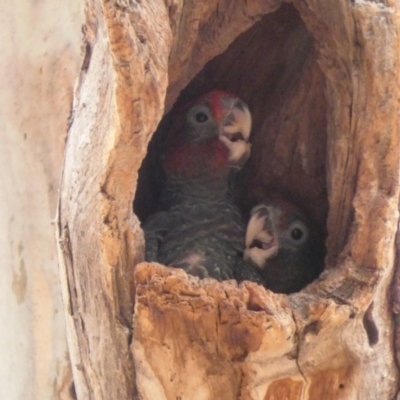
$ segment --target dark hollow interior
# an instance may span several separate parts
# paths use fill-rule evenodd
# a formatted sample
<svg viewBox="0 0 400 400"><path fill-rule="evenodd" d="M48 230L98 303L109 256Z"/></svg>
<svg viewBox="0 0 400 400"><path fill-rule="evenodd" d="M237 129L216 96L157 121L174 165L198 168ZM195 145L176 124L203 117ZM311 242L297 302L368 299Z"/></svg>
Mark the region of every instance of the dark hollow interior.
<svg viewBox="0 0 400 400"><path fill-rule="evenodd" d="M277 11L265 16L250 29L239 36L226 51L208 62L182 92L171 111L165 115L151 141L147 155L139 172L138 186L133 209L142 222L157 209L161 176L153 161L157 158L157 139L170 120L178 113L181 106L202 94L215 89L223 90L235 93L248 104L253 117L252 140L252 152L245 169L246 180L240 198L240 205L246 212L273 192L298 205L318 227L322 235L326 234L326 219L328 208L326 188L326 133L327 125L326 114L325 79L318 65L318 57L311 34L307 30L296 9L291 4L285 4Z"/></svg>

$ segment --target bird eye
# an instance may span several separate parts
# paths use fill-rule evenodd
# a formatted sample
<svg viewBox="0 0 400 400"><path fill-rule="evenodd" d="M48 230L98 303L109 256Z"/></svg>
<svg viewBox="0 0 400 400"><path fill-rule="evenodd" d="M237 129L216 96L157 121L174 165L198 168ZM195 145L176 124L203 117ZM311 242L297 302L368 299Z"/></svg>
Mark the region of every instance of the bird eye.
<svg viewBox="0 0 400 400"><path fill-rule="evenodd" d="M299 228L294 228L293 230L292 228L291 235L292 239L296 240L297 241L301 239L302 239L303 235L304 235L303 231Z"/></svg>
<svg viewBox="0 0 400 400"><path fill-rule="evenodd" d="M289 238L287 239L291 240L293 245L297 246L301 246L308 240L309 234L309 230L306 224L301 221L297 220L292 223L289 227L288 231L287 231Z"/></svg>
<svg viewBox="0 0 400 400"><path fill-rule="evenodd" d="M200 123L203 123L207 121L208 119L208 115L205 113L201 111L199 112L195 115L195 117L196 121Z"/></svg>

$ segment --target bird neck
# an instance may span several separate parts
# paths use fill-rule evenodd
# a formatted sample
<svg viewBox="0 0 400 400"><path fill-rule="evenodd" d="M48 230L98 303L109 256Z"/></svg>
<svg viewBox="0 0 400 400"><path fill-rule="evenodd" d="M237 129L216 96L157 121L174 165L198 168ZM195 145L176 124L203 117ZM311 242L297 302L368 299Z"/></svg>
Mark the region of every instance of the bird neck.
<svg viewBox="0 0 400 400"><path fill-rule="evenodd" d="M164 162L164 167L168 177L190 183L205 181L205 182L227 180L229 173L229 167L228 150L225 145L216 138L203 143L196 143L184 142L170 148L166 155Z"/></svg>

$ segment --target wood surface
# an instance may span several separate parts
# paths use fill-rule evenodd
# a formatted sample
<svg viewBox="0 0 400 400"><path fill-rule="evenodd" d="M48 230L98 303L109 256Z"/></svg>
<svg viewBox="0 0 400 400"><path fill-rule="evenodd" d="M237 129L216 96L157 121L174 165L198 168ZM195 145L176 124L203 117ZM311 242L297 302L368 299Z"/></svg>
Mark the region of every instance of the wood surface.
<svg viewBox="0 0 400 400"><path fill-rule="evenodd" d="M397 393L398 373L393 350L393 326L389 300L389 286L394 271L399 192L399 71L398 3L393 1L298 0L281 6L279 1L172 1L136 2L91 0L87 3L86 58L77 86L60 195L59 232L63 295L66 306L71 359L78 399L358 399L393 399ZM236 91L249 105L254 117L253 146L244 205L257 202L274 189L297 201L327 233L326 270L319 279L299 293L288 296L277 295L251 283L201 281L176 270L154 264L138 263L143 260L143 238L139 220L132 210L133 200L155 183L144 180L136 190L140 168L150 140L164 114L171 118L183 101L214 88Z"/></svg>

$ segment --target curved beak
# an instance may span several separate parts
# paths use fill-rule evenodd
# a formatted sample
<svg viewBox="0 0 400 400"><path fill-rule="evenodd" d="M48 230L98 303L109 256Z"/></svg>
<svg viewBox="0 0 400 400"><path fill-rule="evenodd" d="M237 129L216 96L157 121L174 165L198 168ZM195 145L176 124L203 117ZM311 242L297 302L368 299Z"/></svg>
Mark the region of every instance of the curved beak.
<svg viewBox="0 0 400 400"><path fill-rule="evenodd" d="M239 140L243 140L248 141L250 136L251 129L252 123L252 119L250 111L246 104L242 100L238 99L229 99L229 103L227 106L228 112L224 120L223 125L223 131L226 137L227 137L234 141Z"/></svg>
<svg viewBox="0 0 400 400"><path fill-rule="evenodd" d="M252 214L247 227L245 242L245 248L244 257L245 261L250 261L259 268L262 269L266 266L267 260L277 255L279 247L279 243L275 231L269 212L266 206L262 205L256 207L252 210Z"/></svg>
<svg viewBox="0 0 400 400"><path fill-rule="evenodd" d="M242 100L229 98L231 99L224 99L224 108L227 110L226 115L222 123L219 137L229 150L229 160L232 166L242 167L250 156L251 146L249 140L252 123L252 119L250 111L247 105Z"/></svg>

